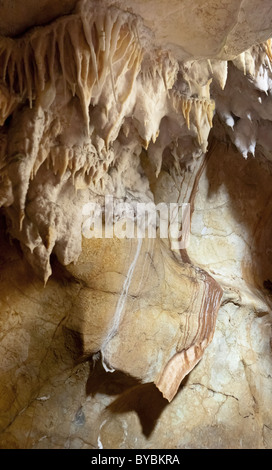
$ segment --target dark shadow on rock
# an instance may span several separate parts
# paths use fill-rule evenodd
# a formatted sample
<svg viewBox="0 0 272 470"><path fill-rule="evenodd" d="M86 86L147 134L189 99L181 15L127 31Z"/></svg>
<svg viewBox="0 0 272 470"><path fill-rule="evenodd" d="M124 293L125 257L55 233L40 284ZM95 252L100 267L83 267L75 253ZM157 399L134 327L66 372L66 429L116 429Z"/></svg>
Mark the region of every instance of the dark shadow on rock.
<svg viewBox="0 0 272 470"><path fill-rule="evenodd" d="M148 383L144 384L140 384L127 390L108 406L105 411L114 414L120 414L132 411L136 412L141 423L143 433L147 438L151 435L163 411L169 404L168 400L165 399L154 383ZM188 376L185 377L180 386L178 392L173 401L175 400L178 394L185 385L188 380Z"/></svg>
<svg viewBox="0 0 272 470"><path fill-rule="evenodd" d="M109 395L109 396L122 394L125 391L140 384L140 380L125 373L121 371L116 370L113 372L106 372L102 364L100 357L100 353L95 354L90 362L90 374L86 384L86 394L89 395L94 396L98 393Z"/></svg>
<svg viewBox="0 0 272 470"><path fill-rule="evenodd" d="M64 342L66 350L69 351L69 352L71 356L74 361L75 365L85 361L87 359L84 355L84 348L83 337L81 333L73 330L69 328L64 325L62 329L63 334L64 338Z"/></svg>
<svg viewBox="0 0 272 470"><path fill-rule="evenodd" d="M154 383L143 383L138 379L120 371L115 371L111 373L105 371L100 359L96 363L94 367L91 366L91 372L86 385L86 394L94 396L98 393L102 393L111 396L118 395L111 404L104 410L103 414L107 414L115 415L132 412L137 414L141 423L143 433L145 437L149 437L153 431L160 416L163 411L169 404ZM188 380L188 376L181 382L178 394Z"/></svg>
<svg viewBox="0 0 272 470"><path fill-rule="evenodd" d="M56 255L52 254L50 258L50 262L52 270L52 278L62 285L65 286L69 285L69 283L73 282L77 282L77 281L74 277L66 268L66 267L59 262Z"/></svg>
<svg viewBox="0 0 272 470"><path fill-rule="evenodd" d="M142 431L145 437L149 437L154 429L157 422L162 412L168 404L168 402L157 388L154 383L147 383L135 386L125 391L107 407L105 411L114 414L121 414L133 411L137 413L142 427Z"/></svg>
<svg viewBox="0 0 272 470"><path fill-rule="evenodd" d="M242 262L242 273L245 280L252 288L262 292L268 302L271 303L272 267L272 169L272 164L263 158L260 153L260 149L256 149L257 154L256 158L250 157L246 160L231 143L217 141L215 137L217 121L215 119L215 125L210 137L211 154L208 160L205 172L209 182L208 199L219 193L222 186L226 188L229 198L228 204L238 224L237 231L242 238L249 237L250 256Z"/></svg>

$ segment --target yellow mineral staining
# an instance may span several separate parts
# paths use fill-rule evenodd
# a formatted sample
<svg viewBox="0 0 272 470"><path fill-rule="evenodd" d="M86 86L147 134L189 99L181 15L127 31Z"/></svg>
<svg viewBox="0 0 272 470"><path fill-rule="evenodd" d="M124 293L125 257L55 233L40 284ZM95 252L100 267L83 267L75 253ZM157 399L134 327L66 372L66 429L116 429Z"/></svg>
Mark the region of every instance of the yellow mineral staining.
<svg viewBox="0 0 272 470"><path fill-rule="evenodd" d="M200 145L204 143L205 139L203 135L203 128L208 125L211 129L215 105L214 101L206 98L198 98L188 97L183 95L176 91L172 91L171 96L172 101L174 109L177 113L182 112L188 129L190 130L192 122L194 124L197 130L198 137L198 141Z"/></svg>
<svg viewBox="0 0 272 470"><path fill-rule="evenodd" d="M272 38L268 39L264 44L265 49L268 59L269 57L270 62L272 62Z"/></svg>
<svg viewBox="0 0 272 470"><path fill-rule="evenodd" d="M152 142L155 143L159 135L159 129L156 133L156 135L155 133L152 137Z"/></svg>
<svg viewBox="0 0 272 470"><path fill-rule="evenodd" d="M190 113L192 105L192 101L191 99L187 99L183 98L185 99L181 99L182 112L188 128L190 131Z"/></svg>

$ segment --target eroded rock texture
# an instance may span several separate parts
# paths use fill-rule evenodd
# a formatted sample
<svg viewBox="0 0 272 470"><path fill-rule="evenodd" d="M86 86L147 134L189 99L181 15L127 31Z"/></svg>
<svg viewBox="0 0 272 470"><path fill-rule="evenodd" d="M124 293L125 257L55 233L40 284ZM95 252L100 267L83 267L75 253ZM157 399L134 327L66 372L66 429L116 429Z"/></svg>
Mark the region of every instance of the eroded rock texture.
<svg viewBox="0 0 272 470"><path fill-rule="evenodd" d="M160 20L156 26L151 15L154 2L128 2L128 10L121 2L63 1L43 19L39 7L13 25L7 5L2 7L8 18L0 39L0 173L1 234L0 448L268 448L272 447L271 266L271 127L272 54L271 50L272 20L270 2L263 2L252 18L252 2L227 2L197 2L193 10L184 2L167 2L169 23L164 16L165 1L159 3ZM174 250L170 238L85 238L81 232L86 220L85 203L94 202L102 204L107 194L113 197L114 203L130 203L132 214L115 213L114 225L135 221L137 203L189 203L191 208L191 234L189 246ZM191 28L192 15L199 27ZM35 24L43 25L23 32Z"/></svg>

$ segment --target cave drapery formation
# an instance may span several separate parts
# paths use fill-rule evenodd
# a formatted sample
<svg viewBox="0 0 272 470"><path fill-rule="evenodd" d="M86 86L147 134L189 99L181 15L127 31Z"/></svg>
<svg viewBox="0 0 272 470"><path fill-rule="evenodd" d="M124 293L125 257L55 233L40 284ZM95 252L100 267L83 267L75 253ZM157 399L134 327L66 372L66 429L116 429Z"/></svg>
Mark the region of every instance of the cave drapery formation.
<svg viewBox="0 0 272 470"><path fill-rule="evenodd" d="M252 12L253 1L242 2L239 7L230 0L187 5L188 1L159 2L158 13L168 10L169 23L161 16L156 27L152 18L153 2L126 2L81 0L62 2L42 19L40 9L14 23L6 5L0 6L7 19L0 27L0 201L2 221L1 284L1 386L1 447L153 447L272 447L271 382L271 252L270 244L272 132L272 11L265 1L255 17ZM106 195L112 195L115 207L129 202L135 220L137 203L190 203L191 244L185 249L173 250L168 239L86 238L81 235L86 215L83 208L89 201L102 204ZM186 27L186 16L196 18L196 30ZM162 431L166 421L176 430L171 437ZM114 224L126 221L124 213L114 212ZM61 433L57 419L66 423ZM239 328L241 341L234 338ZM237 423L231 424L232 416L237 416ZM178 433L180 423L186 431ZM138 415L141 427L134 423Z"/></svg>

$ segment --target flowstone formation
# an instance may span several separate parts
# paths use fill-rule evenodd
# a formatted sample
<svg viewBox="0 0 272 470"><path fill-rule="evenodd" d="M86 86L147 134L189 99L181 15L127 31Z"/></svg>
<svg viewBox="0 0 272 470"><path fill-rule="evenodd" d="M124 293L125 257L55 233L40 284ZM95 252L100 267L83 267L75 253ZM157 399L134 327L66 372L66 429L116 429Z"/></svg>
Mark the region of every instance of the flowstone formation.
<svg viewBox="0 0 272 470"><path fill-rule="evenodd" d="M43 22L34 7L32 22L25 16L11 34L8 17L0 39L0 200L2 221L1 284L1 421L0 447L5 448L87 448L272 447L271 385L271 269L270 226L272 46L272 17L266 1L253 29L249 2L237 9L233 1L215 2L211 25L217 18L218 44L214 44L205 29L207 9L197 4L195 10L201 26L191 41L175 27L172 32L163 20L156 31L150 17L152 2L129 3L84 1L67 2ZM105 199L110 196L113 201L113 226L126 227L137 220L136 204L190 204L190 243L173 247L171 233L161 239L158 220L154 238L149 238L147 229L142 237L127 237L93 238L86 219L88 204L95 203L105 211ZM189 15L188 4L172 1L169 18L177 8ZM237 41L239 23L245 35L242 42ZM260 29L260 18L266 17L266 28ZM219 38L225 33L224 48ZM180 228L186 223L179 215ZM8 236L14 245L8 246Z"/></svg>
<svg viewBox="0 0 272 470"><path fill-rule="evenodd" d="M98 6L88 2L80 2L74 14L57 20L48 26L31 31L20 39L2 39L1 49L2 77L2 127L3 155L2 178L5 184L2 203L11 235L20 241L23 251L35 270L46 282L51 272L50 257L53 253L64 266L76 261L81 250L82 205L89 200L96 200L104 194L112 194L120 200L154 201L147 177L140 169L140 156L143 148L150 154L156 176L160 173L164 152L174 156L176 167L182 163L188 165L206 151L208 134L212 124L214 105L209 93L210 81L198 83L196 78L191 81L185 71L178 79L178 64L168 51L152 48L150 35L138 18L115 7ZM138 378L157 381L158 386L169 400L173 398L182 379L200 359L214 332L215 319L221 296L221 288L203 275L205 288L193 313L189 312L185 315L198 318L191 334L185 333L185 343L178 339L179 346L169 337L169 350L160 367L166 368L164 377L163 371ZM89 353L104 352L108 341L104 340L87 349ZM131 370L128 364L117 367L126 372ZM114 336L118 332L119 324L107 335ZM114 316L122 315L117 304ZM199 283L192 272L192 283ZM11 120L6 127L5 122L11 114ZM188 148L183 148L183 136ZM145 252L145 248L139 247L139 251ZM156 245L153 251L160 250Z"/></svg>

